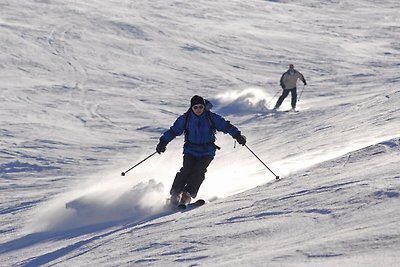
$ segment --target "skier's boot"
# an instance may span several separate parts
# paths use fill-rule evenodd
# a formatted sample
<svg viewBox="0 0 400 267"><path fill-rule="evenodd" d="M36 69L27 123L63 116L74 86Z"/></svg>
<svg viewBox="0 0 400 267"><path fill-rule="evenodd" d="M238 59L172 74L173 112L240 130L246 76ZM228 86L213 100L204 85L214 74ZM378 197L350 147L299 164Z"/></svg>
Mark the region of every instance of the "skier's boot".
<svg viewBox="0 0 400 267"><path fill-rule="evenodd" d="M183 192L180 200L180 204L186 205L190 203L192 199L191 195L187 192Z"/></svg>

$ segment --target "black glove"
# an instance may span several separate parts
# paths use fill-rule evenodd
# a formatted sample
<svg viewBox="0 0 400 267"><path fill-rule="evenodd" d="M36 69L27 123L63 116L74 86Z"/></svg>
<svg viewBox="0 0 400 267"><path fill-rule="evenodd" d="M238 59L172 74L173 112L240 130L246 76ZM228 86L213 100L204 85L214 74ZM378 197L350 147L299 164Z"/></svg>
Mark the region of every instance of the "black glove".
<svg viewBox="0 0 400 267"><path fill-rule="evenodd" d="M244 146L246 143L246 137L244 135L238 134L239 135L235 136L235 138L240 145Z"/></svg>
<svg viewBox="0 0 400 267"><path fill-rule="evenodd" d="M166 151L167 143L165 141L161 141L161 139L156 148L156 152L160 154Z"/></svg>
<svg viewBox="0 0 400 267"><path fill-rule="evenodd" d="M306 81L304 79L304 85L307 85Z"/></svg>

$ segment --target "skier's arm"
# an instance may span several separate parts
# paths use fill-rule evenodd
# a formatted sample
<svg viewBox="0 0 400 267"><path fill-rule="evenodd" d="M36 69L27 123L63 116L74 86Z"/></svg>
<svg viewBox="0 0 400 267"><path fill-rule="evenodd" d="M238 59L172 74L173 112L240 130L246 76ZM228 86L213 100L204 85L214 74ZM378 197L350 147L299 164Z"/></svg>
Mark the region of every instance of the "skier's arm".
<svg viewBox="0 0 400 267"><path fill-rule="evenodd" d="M285 89L285 86L283 80L285 73L283 73L280 79L280 86L283 88L281 89Z"/></svg>
<svg viewBox="0 0 400 267"><path fill-rule="evenodd" d="M163 133L163 134L160 138L160 140L156 147L156 152L160 154L166 151L167 144L171 141L177 136L181 135L183 133L184 129L184 115L180 115L174 123L170 128L170 129Z"/></svg>
<svg viewBox="0 0 400 267"><path fill-rule="evenodd" d="M300 78L304 84L305 85L307 85L306 81L303 75L303 73L302 75L299 71Z"/></svg>
<svg viewBox="0 0 400 267"><path fill-rule="evenodd" d="M238 143L244 146L246 143L246 136L242 135L240 131L237 127L233 125L218 114L212 113L212 118L214 121L215 126L218 131L221 131L232 136L232 137L238 141Z"/></svg>
<svg viewBox="0 0 400 267"><path fill-rule="evenodd" d="M164 134L160 137L160 141L164 141L164 142L168 143L173 140L176 136L180 136L183 133L184 129L184 115L179 116L174 123L170 128L170 129L163 133Z"/></svg>
<svg viewBox="0 0 400 267"><path fill-rule="evenodd" d="M234 137L241 134L238 128L230 123L231 122L226 120L218 114L212 113L212 118L214 122L216 129L216 130L221 131Z"/></svg>

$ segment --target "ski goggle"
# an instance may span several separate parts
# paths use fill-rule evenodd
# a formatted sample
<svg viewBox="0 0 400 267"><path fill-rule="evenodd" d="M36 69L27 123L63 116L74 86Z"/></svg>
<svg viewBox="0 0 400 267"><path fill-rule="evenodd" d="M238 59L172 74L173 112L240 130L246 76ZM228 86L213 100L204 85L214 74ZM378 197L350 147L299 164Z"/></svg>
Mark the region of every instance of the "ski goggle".
<svg viewBox="0 0 400 267"><path fill-rule="evenodd" d="M204 105L194 105L192 108L196 110L199 109L204 109Z"/></svg>

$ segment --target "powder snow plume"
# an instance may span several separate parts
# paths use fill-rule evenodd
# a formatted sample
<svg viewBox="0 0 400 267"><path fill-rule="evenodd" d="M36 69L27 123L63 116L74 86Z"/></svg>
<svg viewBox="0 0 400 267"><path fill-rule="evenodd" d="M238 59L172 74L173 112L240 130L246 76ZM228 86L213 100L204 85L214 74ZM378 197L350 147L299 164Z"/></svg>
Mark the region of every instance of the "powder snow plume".
<svg viewBox="0 0 400 267"><path fill-rule="evenodd" d="M60 231L90 225L100 224L106 222L122 220L129 218L132 222L160 211L164 208L165 199L164 190L164 185L152 179L140 182L132 186L121 183L116 183L112 180L103 180L95 186L89 187L83 190L71 191L61 195L46 203L38 208L32 221L25 231L29 232Z"/></svg>
<svg viewBox="0 0 400 267"><path fill-rule="evenodd" d="M238 115L253 114L254 112L258 113L259 112L265 111L273 97L273 96L266 93L264 89L258 88L248 88L241 90L233 90L222 93L218 95L213 99L211 101L218 111L219 112L225 115L233 114Z"/></svg>

